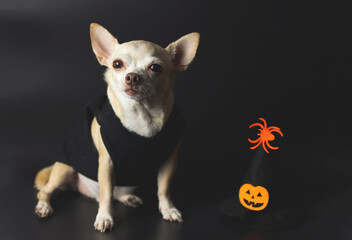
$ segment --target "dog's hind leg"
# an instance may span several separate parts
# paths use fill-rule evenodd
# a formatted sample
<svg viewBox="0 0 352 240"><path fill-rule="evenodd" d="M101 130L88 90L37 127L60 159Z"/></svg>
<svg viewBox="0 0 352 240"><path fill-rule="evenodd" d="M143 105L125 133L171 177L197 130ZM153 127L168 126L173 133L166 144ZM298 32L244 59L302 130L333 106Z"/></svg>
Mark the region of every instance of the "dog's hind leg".
<svg viewBox="0 0 352 240"><path fill-rule="evenodd" d="M141 199L135 195L133 193L136 188L136 186L114 186L113 193L113 200L119 201L128 206L135 207L143 203L142 199ZM92 198L99 202L100 194L100 189L99 184L98 182L88 178L83 175L79 173L78 172L77 187L78 191L84 195L90 198Z"/></svg>
<svg viewBox="0 0 352 240"><path fill-rule="evenodd" d="M37 194L38 202L35 208L35 211L38 216L43 218L48 216L52 214L53 210L50 204L50 197L54 190L68 183L72 178L74 172L73 168L65 164L58 162L56 162L51 169L44 169L40 171L37 175L35 182L36 183L36 187L40 189L39 193ZM45 182L47 178L47 181L45 185L43 185ZM44 177L49 174L48 178Z"/></svg>
<svg viewBox="0 0 352 240"><path fill-rule="evenodd" d="M34 187L39 190L41 190L47 183L49 179L53 165L48 166L40 170L37 174L35 178L35 182Z"/></svg>
<svg viewBox="0 0 352 240"><path fill-rule="evenodd" d="M115 186L113 192L113 199L119 201L128 206L135 207L139 206L139 205L143 204L143 200L137 196L133 194L132 194L136 188L136 186Z"/></svg>

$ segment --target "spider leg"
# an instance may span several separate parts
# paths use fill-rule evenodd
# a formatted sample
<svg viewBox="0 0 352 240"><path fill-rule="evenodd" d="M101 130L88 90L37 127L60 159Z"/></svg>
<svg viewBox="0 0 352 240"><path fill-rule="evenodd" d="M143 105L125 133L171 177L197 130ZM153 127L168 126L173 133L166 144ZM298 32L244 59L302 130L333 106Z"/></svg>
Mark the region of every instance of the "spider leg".
<svg viewBox="0 0 352 240"><path fill-rule="evenodd" d="M283 134L279 128L277 129L275 129L270 132L276 132L279 133L283 138Z"/></svg>
<svg viewBox="0 0 352 240"><path fill-rule="evenodd" d="M258 147L263 141L260 139L259 143L256 145L249 148L252 150Z"/></svg>
<svg viewBox="0 0 352 240"><path fill-rule="evenodd" d="M266 140L262 142L263 149L269 154L269 153L265 145L266 142L267 144L267 140Z"/></svg>
<svg viewBox="0 0 352 240"><path fill-rule="evenodd" d="M272 126L267 129L269 131L273 129L281 131L280 130L280 128L278 127Z"/></svg>
<svg viewBox="0 0 352 240"><path fill-rule="evenodd" d="M248 141L251 143L255 143L259 141L260 141L261 138L255 139L257 140L252 140L248 138Z"/></svg>
<svg viewBox="0 0 352 240"><path fill-rule="evenodd" d="M258 126L262 128L263 130L264 128L265 127L261 124L259 123L255 123L249 126L249 128L251 128L255 126Z"/></svg>
<svg viewBox="0 0 352 240"><path fill-rule="evenodd" d="M279 149L279 147L275 147L270 145L268 141L266 143L269 148L275 150Z"/></svg>
<svg viewBox="0 0 352 240"><path fill-rule="evenodd" d="M265 130L267 128L267 124L265 120L266 119L260 118L258 119L262 121L263 121L264 125Z"/></svg>

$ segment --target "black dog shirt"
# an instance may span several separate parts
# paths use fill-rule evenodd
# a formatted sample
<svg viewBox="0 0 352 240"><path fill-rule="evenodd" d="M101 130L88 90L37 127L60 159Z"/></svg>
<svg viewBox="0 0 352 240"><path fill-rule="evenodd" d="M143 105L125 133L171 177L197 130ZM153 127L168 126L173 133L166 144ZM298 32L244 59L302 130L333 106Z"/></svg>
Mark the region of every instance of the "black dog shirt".
<svg viewBox="0 0 352 240"><path fill-rule="evenodd" d="M70 132L65 138L62 145L63 154L58 161L65 163L71 166L78 172L93 180L97 180L98 162L98 153L93 142L91 135L91 122L95 116L99 124L102 138L114 165L114 177L116 185L124 186L137 185L144 182L155 176L159 168L162 164L172 153L179 141L184 127L184 121L178 108L174 104L173 109L162 130L152 137L144 137L132 132L125 128L113 110L108 98L104 96L96 102L87 106L85 113L86 114L84 125L80 124Z"/></svg>

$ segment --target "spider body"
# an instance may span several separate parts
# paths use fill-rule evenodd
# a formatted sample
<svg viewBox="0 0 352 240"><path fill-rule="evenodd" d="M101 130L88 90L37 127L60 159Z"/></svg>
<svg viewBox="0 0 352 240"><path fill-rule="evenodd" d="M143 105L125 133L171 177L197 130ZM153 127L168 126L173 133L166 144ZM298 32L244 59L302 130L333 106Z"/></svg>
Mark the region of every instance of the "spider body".
<svg viewBox="0 0 352 240"><path fill-rule="evenodd" d="M252 143L257 145L250 147L251 150L255 149L261 145L262 145L264 150L268 153L267 147L273 150L275 150L279 149L278 147L274 147L269 144L269 140L270 141L276 140L275 139L274 133L273 135L272 132L276 132L283 136L282 132L281 132L280 128L273 126L272 126L268 128L265 119L261 118L259 118L263 123L264 124L259 123L255 123L249 126L249 128L256 126L260 127L259 132L257 135L259 136L259 138L255 140L252 140L248 138L248 140L251 144Z"/></svg>

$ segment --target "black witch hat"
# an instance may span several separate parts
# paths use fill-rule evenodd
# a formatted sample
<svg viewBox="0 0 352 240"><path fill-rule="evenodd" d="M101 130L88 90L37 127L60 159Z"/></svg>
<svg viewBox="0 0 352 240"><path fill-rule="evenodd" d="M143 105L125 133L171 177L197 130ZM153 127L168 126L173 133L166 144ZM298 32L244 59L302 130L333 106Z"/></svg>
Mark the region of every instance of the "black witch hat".
<svg viewBox="0 0 352 240"><path fill-rule="evenodd" d="M268 127L265 119L259 117L260 123L255 123L249 126L250 129L259 128L257 134L258 138L254 140L247 138L251 145L252 155L250 163L242 182L241 186L235 191L236 195L220 203L220 212L223 219L224 223L237 226L246 227L258 230L270 230L289 226L296 218L292 215L293 212L285 200L285 206L281 205L283 193L281 189L277 187L277 179L275 179L275 162L277 158L273 153L280 148L276 146L272 146L270 142L275 141L275 135L283 137L283 133L279 127L272 126Z"/></svg>

